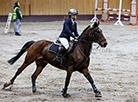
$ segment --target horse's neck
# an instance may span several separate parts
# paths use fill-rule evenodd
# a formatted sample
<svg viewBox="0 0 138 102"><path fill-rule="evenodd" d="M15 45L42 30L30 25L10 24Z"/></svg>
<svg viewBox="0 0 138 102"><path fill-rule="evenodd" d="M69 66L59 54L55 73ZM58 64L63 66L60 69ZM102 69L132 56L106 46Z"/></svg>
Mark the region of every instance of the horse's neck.
<svg viewBox="0 0 138 102"><path fill-rule="evenodd" d="M79 39L78 46L80 48L79 51L80 49L82 54L83 53L87 58L89 56L92 48L92 42L90 42L87 40L83 39Z"/></svg>
<svg viewBox="0 0 138 102"><path fill-rule="evenodd" d="M89 26L83 31L83 35L82 33L78 40L79 49L82 50L79 52L81 52L86 56L88 57L90 54L92 47L92 43L89 38L90 38L88 34L90 32L88 30Z"/></svg>

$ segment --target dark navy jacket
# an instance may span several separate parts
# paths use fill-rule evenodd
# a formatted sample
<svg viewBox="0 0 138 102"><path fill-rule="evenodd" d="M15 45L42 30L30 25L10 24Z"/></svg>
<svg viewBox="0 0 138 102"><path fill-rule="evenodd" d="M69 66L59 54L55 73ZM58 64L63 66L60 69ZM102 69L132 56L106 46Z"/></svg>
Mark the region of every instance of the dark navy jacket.
<svg viewBox="0 0 138 102"><path fill-rule="evenodd" d="M67 39L69 42L70 40L70 36L74 38L80 35L78 34L77 29L77 24L75 21L73 25L73 23L71 19L72 18L67 18L69 19L65 20L63 27L63 29L59 37L63 37ZM74 34L73 35L73 33L74 33Z"/></svg>

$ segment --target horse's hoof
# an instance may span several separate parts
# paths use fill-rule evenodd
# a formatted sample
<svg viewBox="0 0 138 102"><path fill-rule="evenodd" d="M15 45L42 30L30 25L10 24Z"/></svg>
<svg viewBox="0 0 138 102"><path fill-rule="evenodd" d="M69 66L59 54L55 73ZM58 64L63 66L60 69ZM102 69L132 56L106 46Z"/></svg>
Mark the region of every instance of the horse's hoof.
<svg viewBox="0 0 138 102"><path fill-rule="evenodd" d="M36 88L34 86L32 89L33 94L34 93L36 92Z"/></svg>
<svg viewBox="0 0 138 102"><path fill-rule="evenodd" d="M64 99L65 98L68 98L72 96L69 94L63 94Z"/></svg>
<svg viewBox="0 0 138 102"><path fill-rule="evenodd" d="M95 97L102 97L102 95L100 91L98 91L95 93Z"/></svg>
<svg viewBox="0 0 138 102"><path fill-rule="evenodd" d="M13 83L10 82L9 83L5 83L3 86L3 90L4 89Z"/></svg>

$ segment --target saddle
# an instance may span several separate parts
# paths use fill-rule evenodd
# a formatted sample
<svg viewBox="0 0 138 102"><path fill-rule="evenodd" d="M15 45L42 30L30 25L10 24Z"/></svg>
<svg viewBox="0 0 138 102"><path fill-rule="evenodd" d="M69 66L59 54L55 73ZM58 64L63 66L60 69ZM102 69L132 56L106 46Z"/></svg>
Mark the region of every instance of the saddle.
<svg viewBox="0 0 138 102"><path fill-rule="evenodd" d="M57 54L61 47L63 46L59 40L56 40L48 49L49 52ZM69 47L68 51L64 54L64 56L68 54L73 51L73 50L76 45L77 41L73 40L72 39L69 43Z"/></svg>

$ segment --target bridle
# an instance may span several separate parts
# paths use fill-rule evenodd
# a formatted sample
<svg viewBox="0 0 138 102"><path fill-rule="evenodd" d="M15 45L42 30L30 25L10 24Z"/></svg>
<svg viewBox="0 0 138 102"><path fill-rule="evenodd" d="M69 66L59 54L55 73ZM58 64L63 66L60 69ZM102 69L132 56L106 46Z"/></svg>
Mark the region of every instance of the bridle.
<svg viewBox="0 0 138 102"><path fill-rule="evenodd" d="M94 39L94 41L86 39L82 39L79 41L89 42L87 43L92 44L94 42L96 42L100 44L101 43L105 41L106 41L106 39L99 41L96 39L96 35L93 28L92 29L92 34L91 35ZM78 40L79 40L79 39L78 38Z"/></svg>
<svg viewBox="0 0 138 102"><path fill-rule="evenodd" d="M79 40L81 39L78 39L78 41L84 42L88 42L91 46L93 42L96 42L100 44L105 41L106 41L106 39L99 41L96 39L96 35L93 28L92 29L92 34L91 35L94 39L94 41L90 40L86 39L88 40L84 39ZM81 53L86 59L86 61L87 61L89 57L86 56L80 48L79 44L78 43L78 47ZM99 47L98 45L97 49ZM90 49L90 51L91 51L91 50Z"/></svg>
<svg viewBox="0 0 138 102"><path fill-rule="evenodd" d="M96 35L94 31L94 29L92 29L92 37L94 38L94 42L96 42L100 44L105 41L106 41L106 39L99 41L96 39Z"/></svg>

